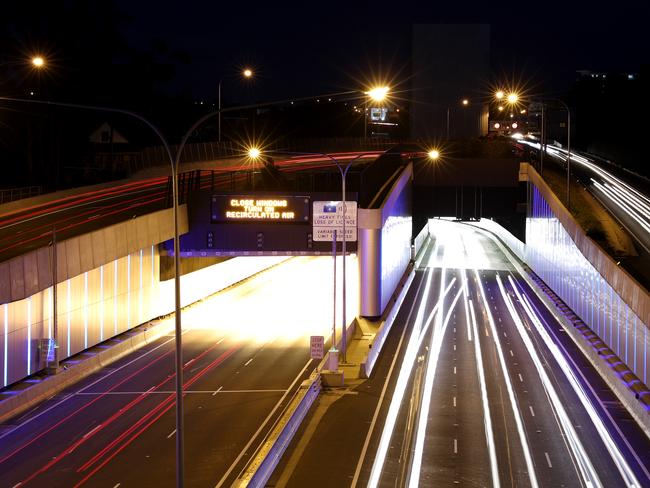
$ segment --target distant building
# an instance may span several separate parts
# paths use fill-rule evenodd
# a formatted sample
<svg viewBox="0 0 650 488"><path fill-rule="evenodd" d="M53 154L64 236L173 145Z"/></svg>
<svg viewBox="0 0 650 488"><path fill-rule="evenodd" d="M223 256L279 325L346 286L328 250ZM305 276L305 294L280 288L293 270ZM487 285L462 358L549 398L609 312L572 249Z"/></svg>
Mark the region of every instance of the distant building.
<svg viewBox="0 0 650 488"><path fill-rule="evenodd" d="M488 131L488 101L490 62L490 26L482 24L415 24L412 31L412 72L411 95L411 137L427 140L458 139L486 135Z"/></svg>

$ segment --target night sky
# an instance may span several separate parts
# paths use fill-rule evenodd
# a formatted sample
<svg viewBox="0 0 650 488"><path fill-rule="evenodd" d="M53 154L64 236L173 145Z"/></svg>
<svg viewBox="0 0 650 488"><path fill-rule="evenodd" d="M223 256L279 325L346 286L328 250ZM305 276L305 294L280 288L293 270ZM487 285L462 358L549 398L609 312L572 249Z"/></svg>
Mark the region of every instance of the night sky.
<svg viewBox="0 0 650 488"><path fill-rule="evenodd" d="M641 65L649 62L650 42L647 23L650 18L650 2L611 2L602 6L595 2L481 2L473 6L468 1L455 8L436 2L304 2L282 7L276 2L211 2L193 0L182 2L131 1L118 0L117 4L130 18L125 24L124 32L136 45L145 45L155 39L165 40L169 46L187 51L191 56L191 63L183 68L171 87L188 89L195 97L207 97L214 92L215 79L225 74L233 74L244 63L256 67L259 74L254 87L260 98L308 95L334 89L349 88L372 72L397 81L408 77L409 26L413 23L489 23L492 27L492 68L495 76L524 81L547 92L564 90L571 82L577 69L638 72Z"/></svg>
<svg viewBox="0 0 650 488"><path fill-rule="evenodd" d="M638 72L643 64L649 64L650 46L647 23L650 18L650 2L609 2L602 6L595 2L530 2L526 3L414 2L248 2L113 0L92 3L78 0L36 2L23 6L7 5L0 26L5 30L0 63L12 51L11 43L19 44L25 53L34 48L49 54L61 71L90 69L86 66L66 66L70 59L55 42L62 29L78 43L92 42L92 37L101 35L101 28L84 29L85 17L95 16L94 22L109 22L129 48L152 53L174 72L160 85L163 91L196 99L214 100L219 79L225 75L224 94L241 98L243 90L258 101L303 96L353 88L372 78L381 78L403 84L409 75L410 26L414 23L487 23L492 26L491 59L494 80L505 78L524 83L540 93L560 93L572 83L577 69ZM244 87L232 78L245 64L257 70L255 80ZM52 14L62 12L63 19L54 21ZM75 19L78 10L90 12ZM113 61L121 55L113 54Z"/></svg>

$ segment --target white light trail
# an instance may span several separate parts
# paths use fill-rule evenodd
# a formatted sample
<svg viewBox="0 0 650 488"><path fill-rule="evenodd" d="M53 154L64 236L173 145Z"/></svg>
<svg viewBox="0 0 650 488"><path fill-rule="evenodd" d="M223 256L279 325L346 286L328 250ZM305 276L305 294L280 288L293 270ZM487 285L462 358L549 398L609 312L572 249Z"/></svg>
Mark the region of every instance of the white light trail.
<svg viewBox="0 0 650 488"><path fill-rule="evenodd" d="M590 460L554 387L547 374L536 350L530 338L526 332L520 317L515 310L511 299L504 287L499 274L496 277L500 292L520 336L537 371L549 399L550 403L556 414L569 446L579 469L579 472L583 480L588 487L601 487L602 485L594 468Z"/></svg>
<svg viewBox="0 0 650 488"><path fill-rule="evenodd" d="M479 379L484 415L484 422L486 439L489 454L493 488L499 488L500 484L498 466L495 447L494 436L491 420L491 416L488 398L480 340L477 339L474 343L475 347L475 355L477 363L477 370ZM476 318L474 308L472 301L465 298L469 303L469 308L471 312L471 316L467 317L468 326L473 328L475 337L479 338Z"/></svg>
<svg viewBox="0 0 650 488"><path fill-rule="evenodd" d="M455 277L447 287L442 296L435 305L427 321L420 331L414 326L410 336L405 354L403 359L393 395L388 411L375 458L373 464L369 481L367 486L373 488L377 487L380 479L389 445L411 372L416 360L418 351L425 334L433 318L438 311L444 298L447 294L455 282ZM421 316L422 311L426 305L426 299L427 295L422 294L422 300L418 314ZM432 274L431 268L428 273Z"/></svg>
<svg viewBox="0 0 650 488"><path fill-rule="evenodd" d="M511 276L508 276L511 286L515 292L524 310L556 361L578 397L598 432L610 455L613 461L616 465L624 481L628 487L641 487L640 483L636 478L620 450L614 441L587 395L568 362L543 326L539 317L533 310L531 303L526 296L521 294L519 288L514 281Z"/></svg>
<svg viewBox="0 0 650 488"><path fill-rule="evenodd" d="M502 348L498 338L499 337L485 292L482 285L478 271L474 270L476 281L479 287L480 293L494 339L494 343L497 350L497 354L506 386L518 434L521 444L532 488L538 488L538 483L534 466L523 423L507 368Z"/></svg>

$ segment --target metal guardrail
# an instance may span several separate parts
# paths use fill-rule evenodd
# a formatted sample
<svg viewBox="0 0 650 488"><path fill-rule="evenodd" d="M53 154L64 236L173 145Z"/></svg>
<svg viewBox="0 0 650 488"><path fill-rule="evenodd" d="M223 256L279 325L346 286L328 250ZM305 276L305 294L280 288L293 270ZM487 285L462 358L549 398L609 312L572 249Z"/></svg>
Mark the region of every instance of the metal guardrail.
<svg viewBox="0 0 650 488"><path fill-rule="evenodd" d="M319 373L314 373L310 379L304 381L287 407L284 414L279 419L261 451L256 454L242 476L232 485L238 488L248 487L253 488L263 488L272 474L311 406L321 391L321 381Z"/></svg>
<svg viewBox="0 0 650 488"><path fill-rule="evenodd" d="M21 187L5 189L0 189L0 204L31 197L39 195L42 193L42 186L28 186L26 187Z"/></svg>

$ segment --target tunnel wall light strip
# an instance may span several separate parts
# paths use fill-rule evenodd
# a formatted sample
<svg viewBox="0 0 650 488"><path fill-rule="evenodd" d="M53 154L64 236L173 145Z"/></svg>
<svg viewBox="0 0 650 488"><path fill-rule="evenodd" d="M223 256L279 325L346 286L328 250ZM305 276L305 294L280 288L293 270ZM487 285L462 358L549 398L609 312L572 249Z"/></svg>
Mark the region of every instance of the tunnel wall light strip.
<svg viewBox="0 0 650 488"><path fill-rule="evenodd" d="M5 303L3 306L4 312L4 358L3 356L4 364L4 381L3 381L5 388L8 383L8 329L9 325L8 320L8 304Z"/></svg>
<svg viewBox="0 0 650 488"><path fill-rule="evenodd" d="M31 364L32 360L31 355L32 319L32 298L30 297L26 300L27 312L27 376L31 375Z"/></svg>

